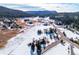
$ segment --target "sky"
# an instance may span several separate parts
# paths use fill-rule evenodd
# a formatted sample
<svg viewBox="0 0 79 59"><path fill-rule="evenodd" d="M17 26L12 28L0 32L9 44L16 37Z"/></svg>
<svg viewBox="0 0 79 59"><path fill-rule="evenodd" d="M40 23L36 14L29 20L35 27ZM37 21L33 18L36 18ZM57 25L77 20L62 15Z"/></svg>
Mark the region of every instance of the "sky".
<svg viewBox="0 0 79 59"><path fill-rule="evenodd" d="M79 3L79 0L0 0L0 3L12 3L23 4L36 3Z"/></svg>
<svg viewBox="0 0 79 59"><path fill-rule="evenodd" d="M5 3L4 0L3 0L1 1L0 2L0 6L8 7L9 8L16 9L24 11L38 11L39 9L39 11L43 10L47 10L61 12L75 12L79 11L79 3L73 3L74 2L79 2L78 0L72 0L72 2L71 1L71 0L66 1L68 0L53 0L55 1L51 0L5 0ZM70 1L70 2L69 3L69 1Z"/></svg>

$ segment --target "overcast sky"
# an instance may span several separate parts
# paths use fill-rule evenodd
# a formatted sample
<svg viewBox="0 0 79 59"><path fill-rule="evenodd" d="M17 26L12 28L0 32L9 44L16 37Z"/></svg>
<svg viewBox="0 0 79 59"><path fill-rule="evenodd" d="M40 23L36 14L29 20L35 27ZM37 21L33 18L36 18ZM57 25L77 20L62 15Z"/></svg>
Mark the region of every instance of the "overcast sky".
<svg viewBox="0 0 79 59"><path fill-rule="evenodd" d="M57 12L76 12L79 11L79 3L70 3L69 1L71 1L71 0L55 0L53 1L53 0L5 0L5 3L4 0L0 1L0 4L1 6L4 6L9 8L12 8L13 9L23 10L23 11L38 11L38 10L51 10L52 11L53 10L53 11L57 11ZM72 0L72 2L74 2L74 0ZM77 0L75 0L77 2ZM69 2L69 3L68 3Z"/></svg>
<svg viewBox="0 0 79 59"><path fill-rule="evenodd" d="M22 4L35 3L79 3L79 0L0 0L0 3L11 3Z"/></svg>

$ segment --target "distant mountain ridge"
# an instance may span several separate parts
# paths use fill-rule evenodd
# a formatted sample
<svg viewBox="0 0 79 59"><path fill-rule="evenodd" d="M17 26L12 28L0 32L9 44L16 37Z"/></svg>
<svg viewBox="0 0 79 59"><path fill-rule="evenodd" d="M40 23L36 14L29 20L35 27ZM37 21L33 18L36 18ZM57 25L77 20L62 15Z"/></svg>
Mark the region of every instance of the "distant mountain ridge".
<svg viewBox="0 0 79 59"><path fill-rule="evenodd" d="M6 7L0 6L0 16L12 17L16 17L27 16L25 17L32 16L49 16L54 14L58 14L57 13L56 11L46 11L48 10L42 11L23 11L11 9Z"/></svg>
<svg viewBox="0 0 79 59"><path fill-rule="evenodd" d="M47 16L55 14L57 14L57 12L55 11L50 11L47 10L43 11L27 11L25 12L32 15L41 16L46 15Z"/></svg>
<svg viewBox="0 0 79 59"><path fill-rule="evenodd" d="M2 16L7 17L26 17L39 16L45 16L43 17L48 16L52 16L50 17L61 14L63 15L74 16L76 15L79 16L79 12L67 12L69 13L65 12L59 13L55 11L50 11L46 10L42 11L23 11L11 9L6 7L0 6L0 17L4 17Z"/></svg>
<svg viewBox="0 0 79 59"><path fill-rule="evenodd" d="M30 15L22 11L18 10L11 9L1 6L0 7L0 16L13 17L19 17L24 16L28 16Z"/></svg>

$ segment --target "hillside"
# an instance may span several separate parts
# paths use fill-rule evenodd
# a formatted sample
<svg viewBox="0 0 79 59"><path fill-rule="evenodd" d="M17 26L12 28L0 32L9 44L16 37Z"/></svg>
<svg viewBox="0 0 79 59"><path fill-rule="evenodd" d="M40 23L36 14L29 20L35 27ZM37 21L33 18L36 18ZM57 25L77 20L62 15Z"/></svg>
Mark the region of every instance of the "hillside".
<svg viewBox="0 0 79 59"><path fill-rule="evenodd" d="M11 17L19 17L30 16L30 15L24 12L23 11L10 9L2 6L0 6L0 16Z"/></svg>
<svg viewBox="0 0 79 59"><path fill-rule="evenodd" d="M25 12L34 16L49 16L57 14L57 12L55 11L50 11L44 10L46 11L27 11Z"/></svg>

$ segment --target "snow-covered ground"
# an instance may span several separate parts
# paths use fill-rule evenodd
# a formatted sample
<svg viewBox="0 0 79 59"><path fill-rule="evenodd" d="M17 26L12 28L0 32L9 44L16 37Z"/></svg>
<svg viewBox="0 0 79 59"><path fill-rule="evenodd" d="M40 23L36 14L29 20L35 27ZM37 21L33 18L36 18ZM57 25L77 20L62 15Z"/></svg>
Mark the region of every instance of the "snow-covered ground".
<svg viewBox="0 0 79 59"><path fill-rule="evenodd" d="M53 28L53 26L43 26L42 24L37 24L39 25L35 25L35 26L30 28L30 26L27 30L27 28L22 29L22 32L24 29L24 32L21 33L14 37L10 39L5 47L0 49L0 54L3 55L30 55L30 47L28 47L28 44L33 41L31 40L34 38L37 40L39 40L39 38L43 38L44 36L48 38L50 42L49 44L56 41L53 39L54 40L49 39L51 38L45 34L44 33L44 29L49 29L51 27ZM64 47L61 43L54 47L50 49L46 52L45 51L44 55L68 55L69 54L70 55L69 51L68 53L68 48L70 45L70 44L66 42ZM74 38L78 37L79 39L79 35L77 35L77 34L72 32L69 30L59 27L57 28L61 30L62 33L64 31L66 34L68 38L72 38L73 36L74 40L77 40ZM75 54L79 54L79 48L78 50L75 46L74 48L74 52ZM41 35L37 35L37 30L42 30L43 32L43 34Z"/></svg>
<svg viewBox="0 0 79 59"><path fill-rule="evenodd" d="M68 55L69 53L68 52L68 48L70 44L69 43L65 43L65 45L62 45L61 43L56 46L52 48L43 54L46 55Z"/></svg>
<svg viewBox="0 0 79 59"><path fill-rule="evenodd" d="M5 48L0 49L0 54L8 55L6 54L15 55L30 55L30 47L28 47L28 45L31 41L32 42L33 37L38 40L41 36L41 39L44 35L45 36L49 39L49 36L47 36L43 33L42 35L38 36L37 34L37 30L40 29L43 31L43 29L45 29L46 27L46 29L52 26L48 26L38 25L31 28L27 29L24 29L24 32L19 34L8 41L7 46L6 44ZM55 40L52 40L53 43ZM51 41L50 39L49 41Z"/></svg>
<svg viewBox="0 0 79 59"><path fill-rule="evenodd" d="M73 48L75 55L79 55L79 49L75 47Z"/></svg>
<svg viewBox="0 0 79 59"><path fill-rule="evenodd" d="M72 39L77 40L78 37L79 39L79 35L74 32L71 31L67 29L62 28L64 27L58 26L54 24L61 32L65 32L66 36L69 38L74 38Z"/></svg>
<svg viewBox="0 0 79 59"><path fill-rule="evenodd" d="M22 44L23 41L27 39L27 38L26 36L30 36L28 35L31 30L32 29L27 29L26 32L18 34L18 35L10 39L5 47L0 49L0 54L9 54L15 50L18 46ZM30 39L29 43L31 41ZM29 31L28 32L28 30L29 30ZM32 36L33 36L33 35L32 34ZM31 37L28 38L28 40L29 38Z"/></svg>
<svg viewBox="0 0 79 59"><path fill-rule="evenodd" d="M45 53L43 54L46 55L71 55L71 47L70 43L66 42L64 47L62 44L58 44L58 45L52 48ZM79 39L79 35L69 30L62 28L64 27L58 26L54 24L58 29L60 29L61 32L65 32L67 37L70 38L74 38L72 39L77 40L78 37ZM79 55L79 49L75 47L73 48L72 48L75 55Z"/></svg>
<svg viewBox="0 0 79 59"><path fill-rule="evenodd" d="M64 45L61 44L61 43L54 47L53 47L44 53L43 55L71 55L72 54L71 49L71 44L67 42L66 41ZM79 55L79 49L75 47L72 48L74 55Z"/></svg>
<svg viewBox="0 0 79 59"><path fill-rule="evenodd" d="M79 38L79 35L69 30L62 28L57 28L61 30L61 32L65 32L66 36L69 38L73 38L74 40L78 40L76 39Z"/></svg>

